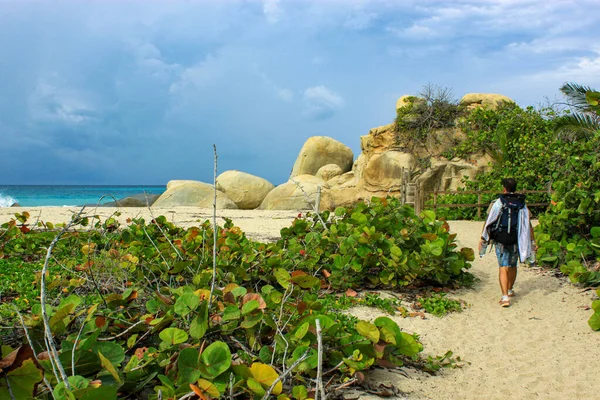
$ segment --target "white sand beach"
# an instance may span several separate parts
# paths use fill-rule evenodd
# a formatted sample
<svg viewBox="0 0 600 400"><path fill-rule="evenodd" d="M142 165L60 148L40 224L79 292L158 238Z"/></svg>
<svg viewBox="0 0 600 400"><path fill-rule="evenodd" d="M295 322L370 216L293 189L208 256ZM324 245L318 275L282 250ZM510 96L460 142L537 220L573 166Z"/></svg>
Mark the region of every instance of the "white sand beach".
<svg viewBox="0 0 600 400"><path fill-rule="evenodd" d="M586 323L592 311L584 309L591 304L592 291L585 292L567 282L566 278L556 278L535 268L520 267L515 289L516 293L510 308L502 308L497 304L500 297L495 256L490 254L474 262L472 271L479 280L473 289L462 289L448 296L465 300L470 305L461 313L455 313L442 318L430 316L426 319L394 317L404 331L420 333L426 354L441 355L450 349L466 363L463 368L445 370L435 376L407 369L410 379L395 373L378 370L371 374L372 378L393 383L411 399L594 399L600 397L600 381L598 377L600 357L600 332L593 332ZM252 238L259 240L272 240L278 237L280 229L290 225L298 211L260 211L218 210L218 217L229 217ZM31 208L0 208L0 223L6 222L17 212L30 211L32 222L38 219L55 223L67 221L79 209L59 207L35 207ZM211 209L184 208L152 209L154 216L163 215L178 225L189 226L213 217ZM481 229L480 222L454 221L450 223L452 231L457 233L460 246L476 247ZM129 217L151 218L149 209L123 208L118 219L124 222ZM366 308L357 308L350 311L356 316L369 320L380 315L379 311ZM110 216L117 210L110 208L88 209L92 215Z"/></svg>

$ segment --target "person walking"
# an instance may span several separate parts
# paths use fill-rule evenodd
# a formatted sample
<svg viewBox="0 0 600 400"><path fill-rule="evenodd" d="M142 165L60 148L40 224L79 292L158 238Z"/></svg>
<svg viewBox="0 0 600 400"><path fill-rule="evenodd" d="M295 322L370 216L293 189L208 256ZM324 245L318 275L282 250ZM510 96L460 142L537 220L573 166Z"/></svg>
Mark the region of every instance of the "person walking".
<svg viewBox="0 0 600 400"><path fill-rule="evenodd" d="M484 225L479 243L479 251L482 255L482 249L490 243L494 244L499 266L499 280L502 296L499 303L503 307L510 307L510 298L515 295L513 288L517 275L517 263L519 259L523 264L535 250L534 232L530 220L530 213L525 202L525 195L516 193L517 183L514 178L506 178L502 180L503 194L494 202L489 210L486 221Z"/></svg>

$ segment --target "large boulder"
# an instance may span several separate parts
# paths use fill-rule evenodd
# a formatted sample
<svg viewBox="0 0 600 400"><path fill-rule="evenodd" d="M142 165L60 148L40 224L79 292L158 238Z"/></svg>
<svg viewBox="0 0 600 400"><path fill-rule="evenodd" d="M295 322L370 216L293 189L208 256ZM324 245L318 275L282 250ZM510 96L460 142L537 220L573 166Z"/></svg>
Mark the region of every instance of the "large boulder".
<svg viewBox="0 0 600 400"><path fill-rule="evenodd" d="M415 168L416 162L415 158L412 154L399 151L391 150L380 154L376 154L370 157L367 162L362 173L362 177L365 183L364 188L371 190L390 190L395 191L401 188L403 181L403 172L411 172Z"/></svg>
<svg viewBox="0 0 600 400"><path fill-rule="evenodd" d="M483 107L488 108L495 109L503 103L506 102L513 103L514 101L508 97L500 94L476 93L469 93L461 97L460 104L468 109L473 109L479 107Z"/></svg>
<svg viewBox="0 0 600 400"><path fill-rule="evenodd" d="M315 176L322 179L327 182L327 181L343 174L343 172L341 168L336 164L327 164L320 168L317 172Z"/></svg>
<svg viewBox="0 0 600 400"><path fill-rule="evenodd" d="M217 189L224 193L236 204L239 209L255 209L260 205L266 196L275 186L265 179L247 173L234 170L230 170L222 173L217 178Z"/></svg>
<svg viewBox="0 0 600 400"><path fill-rule="evenodd" d="M212 208L214 200L214 186L203 182L186 180L188 181L170 181L167 186L167 190L154 202L153 207L166 207L189 206L204 208ZM217 200L216 204L218 209L237 209L237 205L222 192L217 190Z"/></svg>
<svg viewBox="0 0 600 400"><path fill-rule="evenodd" d="M263 210L312 210L317 198L317 188L321 186L321 197L320 210L330 209L331 205L327 193L329 187L323 179L310 175L300 175L292 178L287 182L276 187L268 193L259 208Z"/></svg>
<svg viewBox="0 0 600 400"><path fill-rule="evenodd" d="M308 139L303 146L294 164L290 178L302 175L315 175L320 168L328 164L335 164L339 166L343 173L347 172L351 170L354 157L352 150L342 143L332 138L323 136L315 136Z"/></svg>

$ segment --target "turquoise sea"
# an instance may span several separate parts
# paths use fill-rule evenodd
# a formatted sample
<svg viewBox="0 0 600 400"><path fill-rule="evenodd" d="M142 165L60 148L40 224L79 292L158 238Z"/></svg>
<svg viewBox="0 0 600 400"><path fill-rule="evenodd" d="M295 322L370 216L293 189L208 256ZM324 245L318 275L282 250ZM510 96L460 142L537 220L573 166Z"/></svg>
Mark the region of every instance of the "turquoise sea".
<svg viewBox="0 0 600 400"><path fill-rule="evenodd" d="M100 186L96 185L0 185L0 207L8 207L15 203L25 207L38 206L76 206L96 204L103 204L135 195L152 194L161 194L166 190L166 186L140 185L133 185L129 186L121 185L104 185Z"/></svg>

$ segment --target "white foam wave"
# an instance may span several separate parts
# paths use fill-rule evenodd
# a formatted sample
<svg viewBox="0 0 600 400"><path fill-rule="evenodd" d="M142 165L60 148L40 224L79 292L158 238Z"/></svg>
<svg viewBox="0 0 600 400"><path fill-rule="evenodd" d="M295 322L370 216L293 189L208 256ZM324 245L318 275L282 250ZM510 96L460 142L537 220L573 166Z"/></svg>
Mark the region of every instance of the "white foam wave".
<svg viewBox="0 0 600 400"><path fill-rule="evenodd" d="M10 196L0 193L0 207L9 207L18 202L17 200Z"/></svg>

